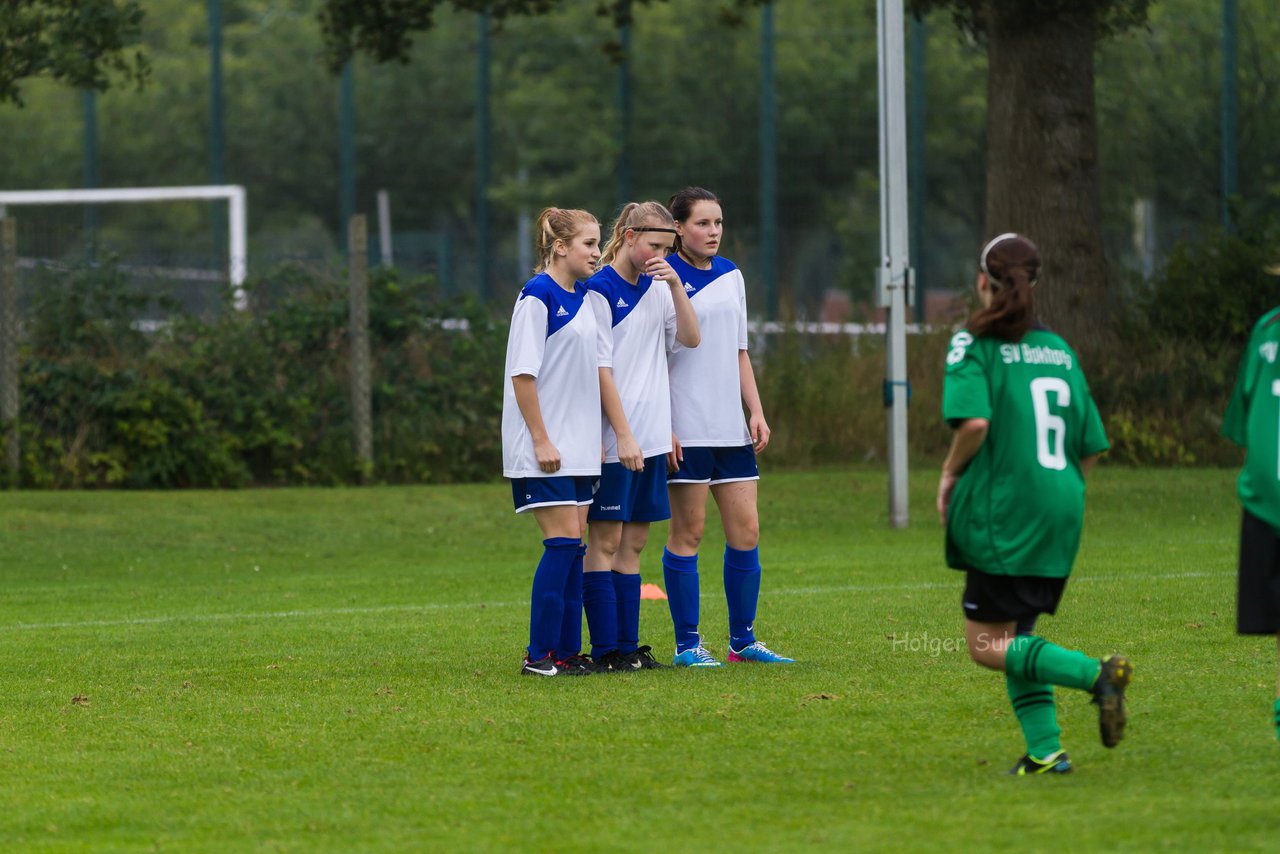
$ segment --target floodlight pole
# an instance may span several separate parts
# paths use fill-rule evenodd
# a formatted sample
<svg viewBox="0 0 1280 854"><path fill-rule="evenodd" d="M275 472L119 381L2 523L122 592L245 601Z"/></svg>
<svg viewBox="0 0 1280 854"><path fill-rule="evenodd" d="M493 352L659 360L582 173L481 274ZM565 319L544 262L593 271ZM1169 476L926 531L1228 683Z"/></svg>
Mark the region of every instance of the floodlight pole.
<svg viewBox="0 0 1280 854"><path fill-rule="evenodd" d="M881 248L877 279L879 304L887 309L885 403L888 408L889 522L892 528L903 528L908 524L907 475L907 409L909 394L906 370L905 313L913 300L909 251L909 235L905 101L904 36L905 23L902 0L878 0L879 132Z"/></svg>

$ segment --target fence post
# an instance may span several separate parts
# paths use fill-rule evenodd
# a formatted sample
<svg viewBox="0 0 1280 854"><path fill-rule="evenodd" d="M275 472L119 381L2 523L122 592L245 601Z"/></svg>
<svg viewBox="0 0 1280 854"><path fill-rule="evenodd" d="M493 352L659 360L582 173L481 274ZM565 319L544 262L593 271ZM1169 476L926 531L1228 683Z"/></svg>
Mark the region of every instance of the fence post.
<svg viewBox="0 0 1280 854"><path fill-rule="evenodd" d="M5 217L0 219L0 419L7 424L5 463L16 485L20 465L19 399L17 282L17 254L16 219Z"/></svg>
<svg viewBox="0 0 1280 854"><path fill-rule="evenodd" d="M368 333L367 221L364 214L350 216L348 224L349 310L349 334L351 353L351 390L355 449L360 470L361 482L368 482L373 470L371 407L370 355Z"/></svg>

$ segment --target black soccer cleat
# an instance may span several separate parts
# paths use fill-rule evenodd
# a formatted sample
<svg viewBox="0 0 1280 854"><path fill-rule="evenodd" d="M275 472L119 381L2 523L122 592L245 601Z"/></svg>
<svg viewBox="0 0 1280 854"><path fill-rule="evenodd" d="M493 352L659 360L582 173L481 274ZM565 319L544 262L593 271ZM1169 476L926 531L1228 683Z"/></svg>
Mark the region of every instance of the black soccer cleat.
<svg viewBox="0 0 1280 854"><path fill-rule="evenodd" d="M526 653L520 673L523 675L550 677L560 675L560 670L550 654L538 660L531 660Z"/></svg>
<svg viewBox="0 0 1280 854"><path fill-rule="evenodd" d="M1073 766L1066 752L1059 750L1042 760L1038 760L1028 754L1019 759L1009 772L1010 775L1021 776L1051 774L1065 774L1073 772Z"/></svg>
<svg viewBox="0 0 1280 854"><path fill-rule="evenodd" d="M1102 661L1100 672L1093 687L1093 701L1099 708L1099 720L1101 740L1105 747L1113 748L1123 739L1127 716L1124 700L1125 690L1132 678L1133 669L1128 657L1116 654Z"/></svg>
<svg viewBox="0 0 1280 854"><path fill-rule="evenodd" d="M670 665L664 664L658 661L652 654L652 648L648 645L641 645L633 652L628 654L633 669L669 669Z"/></svg>
<svg viewBox="0 0 1280 854"><path fill-rule="evenodd" d="M582 676L589 675L595 672L594 666L589 658L584 655L578 653L554 662L560 671L560 675L571 676Z"/></svg>
<svg viewBox="0 0 1280 854"><path fill-rule="evenodd" d="M629 656L615 649L601 655L593 660L592 668L594 673L607 673L628 672L639 668L631 664Z"/></svg>

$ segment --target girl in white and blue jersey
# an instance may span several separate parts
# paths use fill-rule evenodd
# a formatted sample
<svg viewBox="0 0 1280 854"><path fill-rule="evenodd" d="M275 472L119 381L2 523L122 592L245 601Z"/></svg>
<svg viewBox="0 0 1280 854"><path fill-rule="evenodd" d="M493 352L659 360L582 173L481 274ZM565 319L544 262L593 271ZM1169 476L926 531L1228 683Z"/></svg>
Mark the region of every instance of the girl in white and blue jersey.
<svg viewBox="0 0 1280 854"><path fill-rule="evenodd" d="M600 484L588 514L590 534L584 569L583 603L591 635L592 657L601 672L661 667L647 647L638 645L641 589L640 555L647 542L650 523L670 518L666 478L667 456L673 447L667 355L675 346L696 347L699 342L697 318L681 282L664 256L672 249L676 232L670 212L659 201L626 204L617 219L597 273L587 281L588 297L601 331L600 367L602 400L607 408L616 394L624 416L619 432L607 417L603 423L604 459ZM644 463L636 471L624 464L625 449L634 443Z"/></svg>
<svg viewBox="0 0 1280 854"><path fill-rule="evenodd" d="M764 450L770 438L748 352L748 330L744 279L735 264L717 255L724 229L720 199L706 189L691 186L672 196L669 206L677 227L676 253L668 258L696 312L702 341L696 350L676 346L669 358L674 440L668 482L672 517L662 563L676 639L675 666L717 667L721 664L703 647L699 630L698 550L705 526L707 495L715 497L726 535L723 572L730 630L728 660L732 662L790 663L794 660L774 653L755 638L754 630L761 575L758 547L759 533L756 454Z"/></svg>
<svg viewBox="0 0 1280 854"><path fill-rule="evenodd" d="M591 499L593 481L600 473L601 439L599 365L599 331L582 281L590 276L600 255L600 228L597 219L586 211L546 208L538 218L539 267L521 290L513 311L506 356L502 428L504 477L510 478L516 512L532 512L542 532L544 551L533 579L529 641L521 672L533 676L582 675L590 670L579 658L581 639L581 572L586 511Z"/></svg>

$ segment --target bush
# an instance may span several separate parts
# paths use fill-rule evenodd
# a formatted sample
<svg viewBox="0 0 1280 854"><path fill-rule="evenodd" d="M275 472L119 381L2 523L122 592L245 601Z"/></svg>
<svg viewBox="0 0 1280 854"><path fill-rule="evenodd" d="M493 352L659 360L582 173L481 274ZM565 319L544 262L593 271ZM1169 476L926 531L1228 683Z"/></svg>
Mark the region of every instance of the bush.
<svg viewBox="0 0 1280 854"><path fill-rule="evenodd" d="M885 351L884 336L807 335L789 331L757 345L757 379L773 438L767 454L775 464L794 467L834 462L884 460L887 455L887 411L884 398ZM910 384L909 423L909 450L915 455L942 458L951 434L941 418L942 375L949 331L909 336L907 344L908 380Z"/></svg>
<svg viewBox="0 0 1280 854"><path fill-rule="evenodd" d="M1280 229L1272 220L1244 223L1237 234L1212 232L1178 246L1154 278L1135 287L1136 294L1119 317L1113 344L1101 352L1100 364L1090 371L1094 393L1104 416L1113 445L1111 458L1133 464L1239 464L1241 452L1218 435L1243 349L1255 321L1279 302L1280 280L1267 274L1264 268L1276 259Z"/></svg>
<svg viewBox="0 0 1280 854"><path fill-rule="evenodd" d="M21 483L42 487L220 487L253 484L334 484L358 481L363 475L353 449L346 282L290 265L275 269L249 284L250 312L225 311L209 321L180 313L169 303L138 293L111 264L62 276L44 275L30 311L22 374L23 457ZM500 472L500 380L506 332L473 302L441 299L430 278L402 282L395 271L376 271L370 281L370 333L375 460L373 479L400 482L479 480ZM169 318L156 332L141 332L138 318L159 313ZM444 318L465 318L471 331L445 329Z"/></svg>

